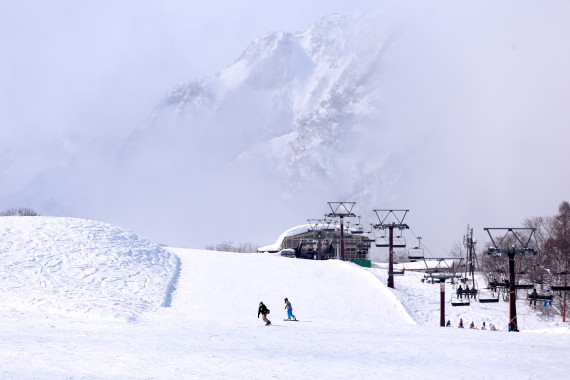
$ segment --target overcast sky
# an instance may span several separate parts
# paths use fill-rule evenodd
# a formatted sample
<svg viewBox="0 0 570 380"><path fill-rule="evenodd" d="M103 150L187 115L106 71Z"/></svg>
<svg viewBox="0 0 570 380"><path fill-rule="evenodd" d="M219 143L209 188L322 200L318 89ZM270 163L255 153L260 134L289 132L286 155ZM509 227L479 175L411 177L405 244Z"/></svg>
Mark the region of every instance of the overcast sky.
<svg viewBox="0 0 570 380"><path fill-rule="evenodd" d="M399 135L401 144L391 147L402 158L402 172L415 189L402 189L399 205L370 205L370 207L401 207L413 209L423 212L420 230L461 238L471 214L476 228L519 224L524 217L555 214L558 204L569 195L568 162L570 84L569 1L484 1L473 3L450 1L266 1L0 1L0 179L13 185L26 180L32 173L41 171L45 156L13 153L38 149L59 134L82 138L124 136L148 117L163 95L178 83L213 75L231 64L255 37L271 31L299 32L328 14L385 12L392 23L392 47L387 54L384 83L385 106L380 122L400 127L392 132ZM451 246L449 237L442 245L438 248ZM300 222L313 215L299 215Z"/></svg>

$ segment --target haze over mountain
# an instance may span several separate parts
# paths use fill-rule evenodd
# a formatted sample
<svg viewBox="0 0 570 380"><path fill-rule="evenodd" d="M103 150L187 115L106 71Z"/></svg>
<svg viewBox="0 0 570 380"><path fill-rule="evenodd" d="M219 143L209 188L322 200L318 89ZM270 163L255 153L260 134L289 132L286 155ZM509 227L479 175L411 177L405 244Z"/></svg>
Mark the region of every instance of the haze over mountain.
<svg viewBox="0 0 570 380"><path fill-rule="evenodd" d="M24 140L0 150L2 188L0 207L32 207L42 214L89 217L123 225L153 240L175 246L200 247L225 240L271 243L283 230L329 212L326 201L354 201L365 222L377 222L371 211L376 208L409 208L408 224L438 256L461 238L468 222L479 231L486 226L517 226L527 217L552 213L568 193L569 181L562 174L569 155L566 148L569 118L564 106L570 98L566 69L570 66L569 52L562 48L570 32L559 11L564 5L539 8L526 4L517 10L489 4L465 8L449 5L400 14L328 15L301 32L269 32L256 38L232 64L217 74L195 79L185 78L162 99L148 120L134 128L99 134L90 130L52 134L48 126L34 137L42 142L38 154L28 154Z"/></svg>
<svg viewBox="0 0 570 380"><path fill-rule="evenodd" d="M233 65L215 76L182 84L169 93L155 111L147 124L130 137L122 153L130 181L138 188L145 186L141 181L146 175L164 180L179 177L189 188L172 189L177 203L187 195L186 205L171 204L169 209L181 207L206 222L199 234L208 234L207 229L230 231L235 237L246 236L251 227L268 223L274 232L303 222L312 217L322 217L328 208L326 202L341 199L374 204L380 191L391 186L383 180L395 181L393 176L383 170L389 152L373 149L385 131L372 120L378 109L378 77L386 41L385 27L376 25L375 21L360 17L334 15L322 19L303 33L269 33L256 39ZM213 196L215 206L200 201ZM163 188L159 179L151 187ZM276 237L267 229L269 241ZM266 219L282 220L276 223Z"/></svg>

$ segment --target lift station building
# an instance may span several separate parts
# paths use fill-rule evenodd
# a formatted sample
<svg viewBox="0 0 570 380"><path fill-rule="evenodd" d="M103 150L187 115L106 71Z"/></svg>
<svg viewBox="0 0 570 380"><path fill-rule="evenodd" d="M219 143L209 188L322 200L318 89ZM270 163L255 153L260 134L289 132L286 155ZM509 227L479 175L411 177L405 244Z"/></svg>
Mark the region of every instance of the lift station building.
<svg viewBox="0 0 570 380"><path fill-rule="evenodd" d="M290 255L293 257L307 259L318 259L320 250L320 259L340 259L340 230L337 226L328 228L306 224L292 228L284 232L277 240L274 244L258 248L258 252L281 252L285 255ZM345 228L344 237L344 255L346 261L357 261L368 260L368 255L372 241L360 231L354 233Z"/></svg>

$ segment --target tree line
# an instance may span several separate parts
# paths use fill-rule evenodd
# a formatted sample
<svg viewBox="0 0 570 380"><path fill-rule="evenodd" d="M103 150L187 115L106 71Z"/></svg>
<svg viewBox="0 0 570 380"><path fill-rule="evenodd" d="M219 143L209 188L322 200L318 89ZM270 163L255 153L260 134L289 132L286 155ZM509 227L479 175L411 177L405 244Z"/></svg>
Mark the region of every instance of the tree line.
<svg viewBox="0 0 570 380"><path fill-rule="evenodd" d="M259 248L259 245L250 242L234 244L231 240L217 244L212 244L204 246L206 250L217 251L231 252L242 253L252 253L257 252L257 248Z"/></svg>
<svg viewBox="0 0 570 380"><path fill-rule="evenodd" d="M0 216L40 216L37 212L30 208L11 208L0 212Z"/></svg>

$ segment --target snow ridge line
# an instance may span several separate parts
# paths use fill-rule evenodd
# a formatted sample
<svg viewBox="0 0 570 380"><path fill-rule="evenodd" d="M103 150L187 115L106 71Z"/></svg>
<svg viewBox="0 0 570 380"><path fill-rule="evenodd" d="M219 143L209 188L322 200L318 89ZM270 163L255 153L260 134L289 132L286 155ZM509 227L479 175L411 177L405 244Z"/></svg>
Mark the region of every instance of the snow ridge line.
<svg viewBox="0 0 570 380"><path fill-rule="evenodd" d="M401 322L411 325L417 325L417 323L401 301L394 293L394 290L385 285L381 278L380 278L373 272L373 268L366 268L358 265L358 264L350 262L340 262L349 268L363 274L370 281L375 284L377 288L392 304L393 309L401 318Z"/></svg>
<svg viewBox="0 0 570 380"><path fill-rule="evenodd" d="M398 297L394 294L394 290L385 285L383 281L376 275L372 271L373 268L364 268L355 263L351 263L354 268L358 270L362 270L370 279L372 281L376 283L381 292L387 296L393 303L394 310L401 316L403 321L408 324L413 325L417 325L417 323L412 316L405 306Z"/></svg>
<svg viewBox="0 0 570 380"><path fill-rule="evenodd" d="M173 275L170 280L168 284L163 302L160 307L170 307L172 300L172 296L177 287L178 282L181 272L181 261L178 255L175 254L170 251L174 257L176 261L175 268Z"/></svg>

